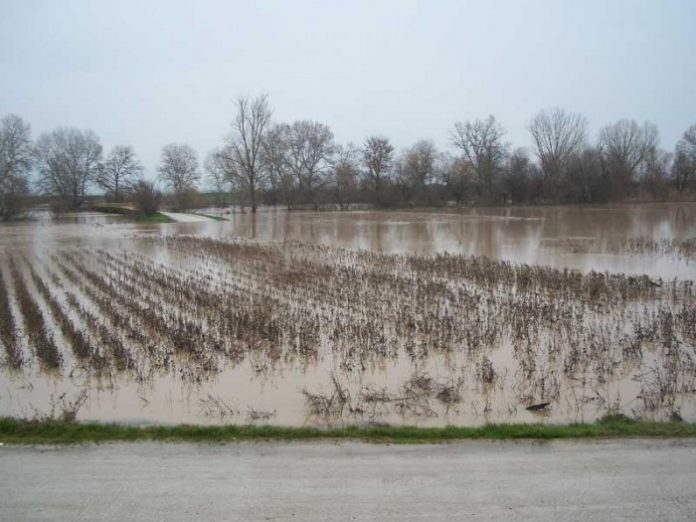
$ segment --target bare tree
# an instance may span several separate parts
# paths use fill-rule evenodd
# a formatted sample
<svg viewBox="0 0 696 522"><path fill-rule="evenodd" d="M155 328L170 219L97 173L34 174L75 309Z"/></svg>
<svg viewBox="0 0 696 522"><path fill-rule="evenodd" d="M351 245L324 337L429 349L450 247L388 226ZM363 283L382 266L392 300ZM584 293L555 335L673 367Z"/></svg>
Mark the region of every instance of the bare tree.
<svg viewBox="0 0 696 522"><path fill-rule="evenodd" d="M86 190L90 182L94 180L98 164L101 158L102 148L96 135L91 130L83 131L72 128L60 128L49 133L42 134L37 142L37 155L39 162L39 183L44 192L58 197L67 208L74 210L80 209L85 200Z"/></svg>
<svg viewBox="0 0 696 522"><path fill-rule="evenodd" d="M683 135L681 140L678 143L678 147L680 151L686 154L694 161L696 161L696 125L693 125L686 130Z"/></svg>
<svg viewBox="0 0 696 522"><path fill-rule="evenodd" d="M283 123L272 126L268 129L263 141L262 152L262 159L267 179L271 189L271 194L274 206L276 204L278 195L281 197L288 210L292 209L295 189L295 178L290 166L288 142L290 131L289 125Z"/></svg>
<svg viewBox="0 0 696 522"><path fill-rule="evenodd" d="M470 164L464 157L454 157L448 154L443 156L441 169L439 171L440 178L447 190L448 195L454 199L457 204L463 204L466 198L470 196L474 186L474 174Z"/></svg>
<svg viewBox="0 0 696 522"><path fill-rule="evenodd" d="M0 219L8 220L18 215L23 209L25 199L29 191L29 174L34 162L34 150L31 139L31 130L29 124L25 123L20 117L10 114L3 118L0 124Z"/></svg>
<svg viewBox="0 0 696 522"><path fill-rule="evenodd" d="M438 154L433 143L427 140L421 140L403 152L397 164L397 178L404 195L404 199L408 202L428 203L429 201L425 194L429 183L434 179L436 171L436 162Z"/></svg>
<svg viewBox="0 0 696 522"><path fill-rule="evenodd" d="M204 162L204 170L208 173L207 180L210 186L214 189L217 194L217 205L222 208L226 206L226 200L225 195L229 190L231 184L230 177L228 173L231 166L227 162L227 156L223 154L219 148L209 153Z"/></svg>
<svg viewBox="0 0 696 522"><path fill-rule="evenodd" d="M493 201L495 194L495 184L499 175L502 171L507 153L507 145L503 143L502 138L504 131L492 115L485 120L478 120L463 123L459 122L455 123L451 136L452 143L461 151L476 175L480 196L485 201Z"/></svg>
<svg viewBox="0 0 696 522"><path fill-rule="evenodd" d="M287 137L288 157L288 165L297 180L298 188L305 201L317 209L316 191L327 182L326 175L327 171L331 166L335 149L333 134L328 126L317 122L304 120L294 122L289 128Z"/></svg>
<svg viewBox="0 0 696 522"><path fill-rule="evenodd" d="M161 203L162 195L152 182L141 179L133 184L129 193L132 201L138 211L146 215L151 215L158 211Z"/></svg>
<svg viewBox="0 0 696 522"><path fill-rule="evenodd" d="M674 169L677 187L680 190L686 188L691 180L696 178L696 124L687 129L684 133L681 140L677 143L674 164Z"/></svg>
<svg viewBox="0 0 696 522"><path fill-rule="evenodd" d="M383 204L383 190L388 181L393 166L394 156L394 148L390 142L389 138L381 136L372 136L367 138L362 148L362 158L365 169L366 176L366 180L374 194L374 201L378 204Z"/></svg>
<svg viewBox="0 0 696 522"><path fill-rule="evenodd" d="M533 171L533 167L526 149L522 148L518 148L509 154L503 178L503 185L508 197L512 200L518 202L525 202L531 199L530 186L532 181Z"/></svg>
<svg viewBox="0 0 696 522"><path fill-rule="evenodd" d="M563 184L555 188L558 190L557 199L571 203L584 203L606 201L614 194L612 187L613 181L603 174L602 163L602 156L600 150L594 147L587 146L570 155L565 161Z"/></svg>
<svg viewBox="0 0 696 522"><path fill-rule="evenodd" d="M643 187L646 191L653 199L666 200L668 196L669 188L669 174L673 170L674 154L661 150L655 147L648 154L644 161L644 165L641 179Z"/></svg>
<svg viewBox="0 0 696 522"><path fill-rule="evenodd" d="M581 150L585 143L587 122L585 118L579 114L567 112L559 108L554 108L541 111L534 118L528 126L540 162L543 175L546 180L558 181L562 175L564 167L571 155Z"/></svg>
<svg viewBox="0 0 696 522"><path fill-rule="evenodd" d="M219 154L226 157L218 163L226 170L229 179L237 186L241 187L247 194L252 213L257 210L257 191L264 181L265 171L262 164L262 147L265 133L271 118L271 112L266 95L261 95L252 100L244 97L237 98L237 114L233 122L233 132L228 142Z"/></svg>
<svg viewBox="0 0 696 522"><path fill-rule="evenodd" d="M186 144L168 144L162 148L160 165L158 168L159 178L169 190L173 193L177 208L182 208L184 206L184 199L187 193L195 190L196 184L200 178L197 155L194 149L190 146Z"/></svg>
<svg viewBox="0 0 696 522"><path fill-rule="evenodd" d="M679 191L687 188L692 179L696 178L696 165L684 152L677 149L672 166L672 170L676 187Z"/></svg>
<svg viewBox="0 0 696 522"><path fill-rule="evenodd" d="M123 201L125 196L142 177L143 172L143 168L137 159L134 150L129 146L122 145L114 147L104 162L100 163L97 168L96 180L96 184L105 191L107 197L113 201L118 202Z"/></svg>
<svg viewBox="0 0 696 522"><path fill-rule="evenodd" d="M645 122L642 126L632 120L620 120L615 123L601 128L599 136L599 147L606 170L614 185L614 195L621 195L634 180L637 170L646 163L648 159L656 150L658 142L658 131L655 125Z"/></svg>
<svg viewBox="0 0 696 522"><path fill-rule="evenodd" d="M336 154L336 160L333 169L332 180L335 198L341 210L345 208L348 203L355 200L356 191L358 184L359 171L358 162L358 157L359 151L351 142L347 145L337 147Z"/></svg>

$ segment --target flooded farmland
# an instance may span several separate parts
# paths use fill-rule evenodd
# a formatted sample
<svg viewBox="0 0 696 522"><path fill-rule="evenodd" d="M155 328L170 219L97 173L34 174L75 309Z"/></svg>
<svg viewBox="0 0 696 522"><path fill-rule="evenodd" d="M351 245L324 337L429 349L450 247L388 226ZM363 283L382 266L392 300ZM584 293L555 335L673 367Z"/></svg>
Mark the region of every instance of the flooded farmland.
<svg viewBox="0 0 696 522"><path fill-rule="evenodd" d="M286 425L370 424L475 425L490 422L589 422L611 411L651 419L682 418L696 421L696 203L577 207L479 208L466 210L375 212L268 212L223 215L228 220L141 226L112 215L78 214L57 218L38 212L34 222L0 227L0 345L0 413L24 417L75 415L80 420L178 423L259 422Z"/></svg>

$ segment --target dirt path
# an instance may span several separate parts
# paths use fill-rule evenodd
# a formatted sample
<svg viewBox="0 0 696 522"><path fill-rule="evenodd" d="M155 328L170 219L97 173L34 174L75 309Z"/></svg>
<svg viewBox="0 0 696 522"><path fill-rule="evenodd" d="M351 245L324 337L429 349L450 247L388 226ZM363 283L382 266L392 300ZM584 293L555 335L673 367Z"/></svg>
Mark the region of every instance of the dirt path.
<svg viewBox="0 0 696 522"><path fill-rule="evenodd" d="M405 446L372 445L356 443L275 443L212 445L136 443L37 448L9 446L0 447L0 518L10 520L301 520L392 520L397 521L466 520L691 520L696 510L696 441L658 440L611 441L534 443L530 442L471 442L456 444Z"/></svg>
<svg viewBox="0 0 696 522"><path fill-rule="evenodd" d="M168 217L174 221L179 222L201 222L216 221L205 216L194 214L187 213L163 212L159 212Z"/></svg>

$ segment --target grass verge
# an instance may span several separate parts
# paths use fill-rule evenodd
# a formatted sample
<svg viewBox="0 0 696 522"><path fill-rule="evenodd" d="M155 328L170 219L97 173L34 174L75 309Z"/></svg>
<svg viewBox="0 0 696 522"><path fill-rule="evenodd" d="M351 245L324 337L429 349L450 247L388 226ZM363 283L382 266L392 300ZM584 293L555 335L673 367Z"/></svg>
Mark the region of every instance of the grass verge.
<svg viewBox="0 0 696 522"><path fill-rule="evenodd" d="M494 440L529 439L548 440L552 439L640 437L696 437L696 423L670 422L663 423L635 421L622 416L610 416L592 424L551 425L547 424L493 424L472 428L462 427L424 428L404 426L345 427L328 429L301 427L288 427L241 425L205 426L182 425L176 426L136 426L113 424L21 420L13 418L0 418L0 442L15 444L61 444L118 441L216 442L316 440L320 439L339 440L344 439L378 443L428 443L483 439Z"/></svg>
<svg viewBox="0 0 696 522"><path fill-rule="evenodd" d="M148 214L141 212L127 206L116 204L97 204L89 208L94 211L123 215L133 220L138 223L150 224L171 223L175 222L175 221L159 212Z"/></svg>
<svg viewBox="0 0 696 522"><path fill-rule="evenodd" d="M152 214L146 214L142 213L134 215L134 220L138 223L150 224L171 223L176 222L163 214L157 212Z"/></svg>

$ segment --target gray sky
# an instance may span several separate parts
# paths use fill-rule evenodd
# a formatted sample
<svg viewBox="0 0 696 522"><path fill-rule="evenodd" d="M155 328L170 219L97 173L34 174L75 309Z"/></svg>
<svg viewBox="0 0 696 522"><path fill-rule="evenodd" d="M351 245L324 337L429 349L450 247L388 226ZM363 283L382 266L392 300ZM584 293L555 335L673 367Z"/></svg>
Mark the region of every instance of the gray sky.
<svg viewBox="0 0 696 522"><path fill-rule="evenodd" d="M314 119L331 125L338 142L360 142L369 134L386 134L400 149L423 137L433 139L441 148L448 148L448 134L455 121L495 115L507 130L507 140L518 146L530 144L525 126L537 110L554 105L583 113L590 121L593 138L600 126L623 117L652 121L660 127L663 148L671 149L684 130L696 122L696 0L462 1L219 1L57 1L0 0L0 114L16 113L31 123L35 135L62 125L94 129L107 150L116 144L132 144L150 173L154 172L162 144L188 141L202 157L228 133L236 96L268 92L276 120Z"/></svg>

